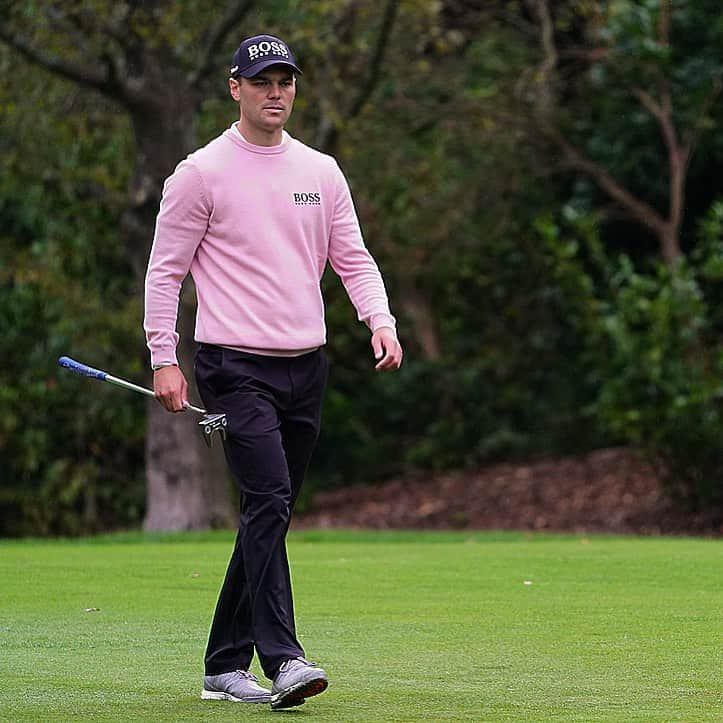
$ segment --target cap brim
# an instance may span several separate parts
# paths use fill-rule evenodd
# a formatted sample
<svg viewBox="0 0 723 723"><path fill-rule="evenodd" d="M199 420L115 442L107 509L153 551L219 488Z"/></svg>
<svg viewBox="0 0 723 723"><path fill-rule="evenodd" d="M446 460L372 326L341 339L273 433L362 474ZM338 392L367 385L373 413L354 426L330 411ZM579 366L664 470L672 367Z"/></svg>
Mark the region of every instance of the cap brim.
<svg viewBox="0 0 723 723"><path fill-rule="evenodd" d="M257 63L248 67L244 71L236 73L236 77L240 76L246 78L251 78L257 75L265 69L272 66L287 66L291 68L300 75L304 73L294 64L288 61L276 59L268 59Z"/></svg>

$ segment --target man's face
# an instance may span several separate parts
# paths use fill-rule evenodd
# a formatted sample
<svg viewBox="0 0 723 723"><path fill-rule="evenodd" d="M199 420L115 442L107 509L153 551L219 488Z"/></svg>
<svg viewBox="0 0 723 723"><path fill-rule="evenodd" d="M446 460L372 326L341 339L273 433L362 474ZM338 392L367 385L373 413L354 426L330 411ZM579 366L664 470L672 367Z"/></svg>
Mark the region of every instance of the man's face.
<svg viewBox="0 0 723 723"><path fill-rule="evenodd" d="M296 91L295 75L291 69L283 66L270 66L251 78L230 79L229 84L231 95L239 103L242 121L253 128L266 133L272 133L283 128L291 113Z"/></svg>

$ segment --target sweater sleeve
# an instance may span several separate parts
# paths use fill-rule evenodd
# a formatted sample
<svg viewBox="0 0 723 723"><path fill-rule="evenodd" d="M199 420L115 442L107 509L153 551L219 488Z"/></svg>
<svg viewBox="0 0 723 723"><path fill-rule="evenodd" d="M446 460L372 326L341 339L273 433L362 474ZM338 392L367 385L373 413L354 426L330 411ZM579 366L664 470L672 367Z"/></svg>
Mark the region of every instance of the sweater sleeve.
<svg viewBox="0 0 723 723"><path fill-rule="evenodd" d="M396 328L396 320L391 314L384 284L378 267L365 245L347 181L340 169L336 165L336 192L329 247L329 261L334 271L338 274L357 313L359 320L367 324L372 332L382 327Z"/></svg>
<svg viewBox="0 0 723 723"><path fill-rule="evenodd" d="M204 193L203 181L195 164L187 159L180 163L164 185L145 282L145 310L144 327L152 365L177 364L176 349L179 337L176 331L177 316L181 284L188 273L197 248L205 234L211 210L209 201Z"/></svg>

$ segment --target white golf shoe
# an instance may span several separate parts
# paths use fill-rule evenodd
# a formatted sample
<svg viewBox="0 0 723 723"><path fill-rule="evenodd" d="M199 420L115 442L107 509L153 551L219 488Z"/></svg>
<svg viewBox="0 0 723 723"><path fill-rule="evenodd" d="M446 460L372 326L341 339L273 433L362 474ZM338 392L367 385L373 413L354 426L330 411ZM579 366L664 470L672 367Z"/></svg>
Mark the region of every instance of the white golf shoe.
<svg viewBox="0 0 723 723"><path fill-rule="evenodd" d="M271 692L257 684L258 680L255 675L248 671L242 670L236 670L231 672L210 676L204 676L204 686L200 697L205 700L224 700L247 703L269 703L271 699Z"/></svg>
<svg viewBox="0 0 723 723"><path fill-rule="evenodd" d="M328 678L326 672L304 658L299 657L287 660L281 665L278 674L273 682L271 693L271 709L277 710L300 705L304 703L305 699L323 692L328 687Z"/></svg>

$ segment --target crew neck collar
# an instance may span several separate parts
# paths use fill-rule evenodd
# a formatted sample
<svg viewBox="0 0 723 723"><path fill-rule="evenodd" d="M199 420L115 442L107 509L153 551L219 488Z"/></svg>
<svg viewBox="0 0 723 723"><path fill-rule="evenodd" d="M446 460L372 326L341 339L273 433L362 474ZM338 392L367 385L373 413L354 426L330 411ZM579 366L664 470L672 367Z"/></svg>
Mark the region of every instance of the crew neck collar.
<svg viewBox="0 0 723 723"><path fill-rule="evenodd" d="M234 122L223 134L237 145L251 152L266 155L274 155L286 152L290 144L293 139L287 131L282 131L282 140L280 144L272 146L263 146L252 144L243 137L236 124L238 122Z"/></svg>

